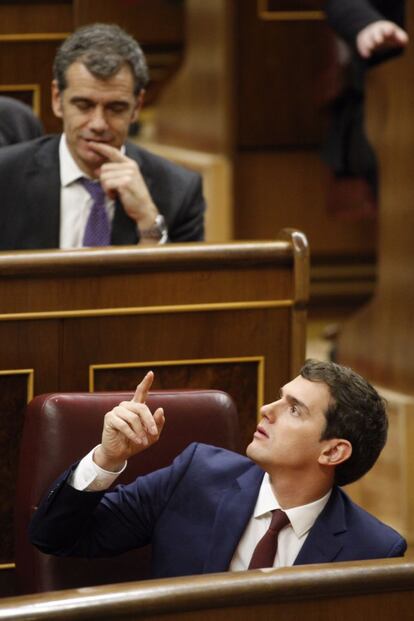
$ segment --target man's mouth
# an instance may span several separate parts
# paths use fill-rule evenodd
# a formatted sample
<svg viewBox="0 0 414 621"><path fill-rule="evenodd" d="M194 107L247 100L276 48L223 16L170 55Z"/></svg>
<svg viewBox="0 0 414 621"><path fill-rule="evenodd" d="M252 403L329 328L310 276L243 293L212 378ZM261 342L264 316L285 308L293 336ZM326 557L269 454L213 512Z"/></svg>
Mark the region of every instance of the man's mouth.
<svg viewBox="0 0 414 621"><path fill-rule="evenodd" d="M267 433L264 428L260 425L258 425L256 431L254 435L257 437L262 437L269 438L268 434Z"/></svg>
<svg viewBox="0 0 414 621"><path fill-rule="evenodd" d="M93 138L83 138L84 141L88 143L94 142L95 143L109 144L109 140L105 140Z"/></svg>

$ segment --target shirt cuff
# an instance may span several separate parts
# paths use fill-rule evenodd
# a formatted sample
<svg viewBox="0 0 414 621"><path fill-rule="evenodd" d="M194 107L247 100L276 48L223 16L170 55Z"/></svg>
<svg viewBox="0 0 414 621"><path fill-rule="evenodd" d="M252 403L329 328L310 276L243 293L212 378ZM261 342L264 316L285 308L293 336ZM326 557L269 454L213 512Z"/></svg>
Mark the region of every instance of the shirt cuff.
<svg viewBox="0 0 414 621"><path fill-rule="evenodd" d="M81 491L101 491L109 488L112 484L125 469L127 465L127 461L119 472L110 472L103 469L93 461L93 456L94 452L99 445L97 445L82 459L68 480L68 484L75 489Z"/></svg>

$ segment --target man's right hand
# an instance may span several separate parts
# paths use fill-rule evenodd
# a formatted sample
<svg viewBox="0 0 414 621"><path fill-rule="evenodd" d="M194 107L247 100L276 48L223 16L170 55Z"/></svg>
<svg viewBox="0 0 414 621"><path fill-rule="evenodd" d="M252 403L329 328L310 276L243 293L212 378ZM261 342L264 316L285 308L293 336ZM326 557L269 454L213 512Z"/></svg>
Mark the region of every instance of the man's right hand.
<svg viewBox="0 0 414 621"><path fill-rule="evenodd" d="M145 402L155 375L150 370L137 387L134 396L131 401L122 402L105 415L101 443L95 451L93 458L96 464L105 470L116 472L121 469L127 459L145 449L158 441L165 422L163 409L159 408L152 414Z"/></svg>
<svg viewBox="0 0 414 621"><path fill-rule="evenodd" d="M356 45L359 53L363 58L370 58L375 52L394 48L404 48L408 43L408 36L406 32L396 24L390 21L384 20L379 20L370 24L358 33L356 41Z"/></svg>

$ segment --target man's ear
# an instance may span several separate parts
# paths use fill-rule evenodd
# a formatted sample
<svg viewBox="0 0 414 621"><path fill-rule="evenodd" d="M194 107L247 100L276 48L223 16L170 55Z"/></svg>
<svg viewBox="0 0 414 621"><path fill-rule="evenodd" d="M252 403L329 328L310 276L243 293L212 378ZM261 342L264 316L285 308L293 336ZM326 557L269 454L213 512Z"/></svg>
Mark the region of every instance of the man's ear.
<svg viewBox="0 0 414 621"><path fill-rule="evenodd" d="M145 95L145 89L141 89L140 93L137 95L135 105L132 116L131 122L135 122L138 118L140 112L143 106Z"/></svg>
<svg viewBox="0 0 414 621"><path fill-rule="evenodd" d="M60 91L56 80L53 80L51 84L51 101L52 109L56 117L61 118L63 117L62 96Z"/></svg>
<svg viewBox="0 0 414 621"><path fill-rule="evenodd" d="M317 461L322 465L327 466L337 466L350 458L352 451L352 445L348 440L335 438L327 441Z"/></svg>

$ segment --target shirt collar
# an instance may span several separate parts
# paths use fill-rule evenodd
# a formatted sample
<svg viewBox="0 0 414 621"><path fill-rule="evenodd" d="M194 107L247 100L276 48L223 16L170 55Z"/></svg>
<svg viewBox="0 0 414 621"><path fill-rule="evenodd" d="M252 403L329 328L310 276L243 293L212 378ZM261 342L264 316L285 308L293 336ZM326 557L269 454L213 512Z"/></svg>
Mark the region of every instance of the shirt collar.
<svg viewBox="0 0 414 621"><path fill-rule="evenodd" d="M308 532L326 505L333 490L329 490L323 497L305 505L292 508L285 511L288 516L293 529L297 537L300 537ZM280 504L274 494L271 484L269 474L265 473L262 481L253 515L254 518L260 518L271 511L280 508Z"/></svg>
<svg viewBox="0 0 414 621"><path fill-rule="evenodd" d="M69 150L67 143L65 134L62 134L60 141L59 147L60 169L60 173L61 183L64 188L76 181L81 177L85 176L85 174L79 167L73 158Z"/></svg>
<svg viewBox="0 0 414 621"><path fill-rule="evenodd" d="M66 135L63 133L60 140L59 147L60 170L61 186L66 187L83 177L87 176L80 168L73 158L70 152L67 144ZM125 144L120 149L122 154L125 154Z"/></svg>

